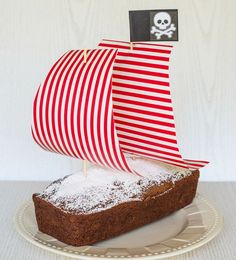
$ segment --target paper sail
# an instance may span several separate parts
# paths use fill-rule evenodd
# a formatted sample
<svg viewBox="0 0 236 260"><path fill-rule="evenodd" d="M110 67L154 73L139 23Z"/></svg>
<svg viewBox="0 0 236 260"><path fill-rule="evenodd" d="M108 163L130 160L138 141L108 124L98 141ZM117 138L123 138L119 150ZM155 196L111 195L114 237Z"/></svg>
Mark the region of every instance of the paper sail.
<svg viewBox="0 0 236 260"><path fill-rule="evenodd" d="M100 49L86 50L86 62L84 62L85 52L81 50L67 52L53 65L46 78L37 91L33 106L33 113L32 134L35 140L43 149L54 152L90 161L92 163L131 173L135 173L128 164L126 157L127 153L134 154L155 159L159 161L185 168L196 169L204 166L209 162L183 159L178 148L176 136L172 103L170 94L169 71L169 60L172 47L168 45L140 43L131 44L127 42L105 40L99 45Z"/></svg>
<svg viewBox="0 0 236 260"><path fill-rule="evenodd" d="M88 50L86 54L86 64L84 61L84 51L71 51L67 53L58 60L51 69L42 85L40 87L34 101L33 110L33 116L32 133L35 140L41 147L49 151L55 152L89 161L93 163L128 172L134 172L128 165L125 157L120 147L115 128L112 109L112 69L117 53L117 49L107 49L101 50L98 49L94 50Z"/></svg>

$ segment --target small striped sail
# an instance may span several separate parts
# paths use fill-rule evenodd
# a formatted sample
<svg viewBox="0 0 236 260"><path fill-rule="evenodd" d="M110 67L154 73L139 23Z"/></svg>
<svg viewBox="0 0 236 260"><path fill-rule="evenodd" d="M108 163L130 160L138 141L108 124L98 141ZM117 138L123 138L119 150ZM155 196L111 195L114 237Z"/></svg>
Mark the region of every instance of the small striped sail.
<svg viewBox="0 0 236 260"><path fill-rule="evenodd" d="M127 163L126 154L133 154L154 159L166 163L189 169L197 169L206 165L206 161L189 160L183 159L178 148L177 142L172 103L170 94L169 71L169 60L172 47L167 45L140 43L131 44L127 42L105 40L99 44L99 49L87 50L85 54L84 50L75 50L67 52L55 63L38 89L33 105L32 135L34 139L43 149L53 152L90 161L92 163L131 173L136 173ZM84 59L86 53L86 62Z"/></svg>

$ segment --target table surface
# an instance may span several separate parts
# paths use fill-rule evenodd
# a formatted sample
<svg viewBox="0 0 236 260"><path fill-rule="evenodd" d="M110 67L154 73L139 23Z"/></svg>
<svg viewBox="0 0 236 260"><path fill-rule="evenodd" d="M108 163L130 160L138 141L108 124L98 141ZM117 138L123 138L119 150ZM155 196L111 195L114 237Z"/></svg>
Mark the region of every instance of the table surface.
<svg viewBox="0 0 236 260"><path fill-rule="evenodd" d="M1 231L0 242L0 259L8 260L12 259L17 260L33 259L34 260L69 260L73 258L63 257L39 248L31 244L22 238L16 231L13 222L13 218L19 206L31 197L32 193L42 191L47 184L47 182L5 181L0 182L0 207L1 211L0 218ZM235 205L236 199L236 182L231 183L225 182L203 182L199 184L198 192L208 198L223 214L225 223L223 230L217 237L207 244L191 252L175 257L169 258L170 260L174 259L179 260L185 260L189 259L194 260L198 259L205 260L227 260L236 259L236 209Z"/></svg>

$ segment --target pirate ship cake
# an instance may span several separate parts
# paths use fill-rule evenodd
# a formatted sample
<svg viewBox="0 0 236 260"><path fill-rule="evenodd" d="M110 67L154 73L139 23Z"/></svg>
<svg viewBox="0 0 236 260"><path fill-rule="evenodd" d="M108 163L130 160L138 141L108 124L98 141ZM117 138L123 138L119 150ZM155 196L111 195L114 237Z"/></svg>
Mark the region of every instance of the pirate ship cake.
<svg viewBox="0 0 236 260"><path fill-rule="evenodd" d="M67 244L79 246L94 243L115 236L156 220L173 212L191 203L195 195L199 176L199 168L205 166L208 162L183 159L177 145L174 117L169 84L169 61L172 47L168 45L141 43L131 43L118 41L104 40L97 49L69 51L60 58L52 67L45 80L39 88L34 101L33 112L32 134L35 140L43 149L88 161L92 164L86 175L76 174L67 176L52 183L42 193L33 195L36 217L39 230L52 236Z"/></svg>

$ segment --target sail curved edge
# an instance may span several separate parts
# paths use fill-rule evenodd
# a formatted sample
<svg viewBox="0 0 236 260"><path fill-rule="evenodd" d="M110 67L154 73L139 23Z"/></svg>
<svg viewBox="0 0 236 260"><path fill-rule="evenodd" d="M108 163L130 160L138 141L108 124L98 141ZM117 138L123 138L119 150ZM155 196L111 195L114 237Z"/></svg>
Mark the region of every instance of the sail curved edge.
<svg viewBox="0 0 236 260"><path fill-rule="evenodd" d="M121 149L125 152L155 159L173 165L194 170L203 167L208 163L207 161L189 160L183 158L178 147L170 88L169 75L169 64L172 47L171 45L137 42L132 43L128 42L112 40L104 40L98 45L102 49L104 48L119 49L114 63L112 80L113 102L114 118Z"/></svg>
<svg viewBox="0 0 236 260"><path fill-rule="evenodd" d="M32 135L35 141L45 150L89 161L96 164L119 170L137 174L129 166L125 156L121 150L115 127L113 115L112 92L112 72L117 53L117 49L95 49L86 51L86 62L84 62L84 50L73 50L66 53L55 63L40 86L35 97L33 105L32 128Z"/></svg>

